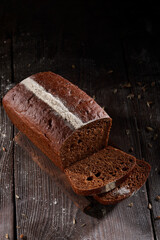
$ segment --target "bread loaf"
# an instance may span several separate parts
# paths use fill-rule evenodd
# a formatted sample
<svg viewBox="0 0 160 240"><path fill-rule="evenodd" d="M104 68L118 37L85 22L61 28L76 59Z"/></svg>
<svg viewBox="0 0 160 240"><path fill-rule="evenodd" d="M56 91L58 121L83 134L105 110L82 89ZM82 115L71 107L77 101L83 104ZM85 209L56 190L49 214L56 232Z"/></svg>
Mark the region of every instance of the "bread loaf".
<svg viewBox="0 0 160 240"><path fill-rule="evenodd" d="M23 80L8 92L3 99L3 105L9 117L18 129L22 132L39 148L62 170L68 167L75 162L87 157L103 148L107 145L110 130L112 122L112 120L106 112L90 97L84 92L64 78L51 72L43 72L31 76Z"/></svg>
<svg viewBox="0 0 160 240"><path fill-rule="evenodd" d="M65 173L69 180L73 189L77 194L84 195L92 195L104 192L107 192L115 188L123 181L125 177L129 175L130 172L134 167L136 163L136 158L115 148L109 146L105 148L82 160L75 163L69 167L65 169Z"/></svg>
<svg viewBox="0 0 160 240"><path fill-rule="evenodd" d="M113 190L110 191L110 192L97 195L94 196L95 199L102 204L106 205L115 204L131 196L142 187L145 183L149 175L151 168L151 166L146 162L142 160L138 160L137 158L136 164L134 168L131 172L129 176L117 187Z"/></svg>

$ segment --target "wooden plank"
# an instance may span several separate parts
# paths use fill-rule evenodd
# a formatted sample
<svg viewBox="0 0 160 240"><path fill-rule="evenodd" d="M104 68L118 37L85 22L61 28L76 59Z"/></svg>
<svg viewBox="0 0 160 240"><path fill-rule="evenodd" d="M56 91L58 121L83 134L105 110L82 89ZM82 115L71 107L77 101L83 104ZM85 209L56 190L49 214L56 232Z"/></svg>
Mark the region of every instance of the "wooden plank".
<svg viewBox="0 0 160 240"><path fill-rule="evenodd" d="M20 228L17 229L17 237L22 233L29 239L49 239L53 238L62 239L62 236L65 240L70 235L74 227L73 220L76 216L78 209L67 197L55 183L53 179L48 176L43 172L38 167L19 146L15 145L15 171L16 193L20 197L17 201L17 224ZM59 62L59 56L55 56L51 59L44 54L48 54L47 43L41 38L37 39L26 35L14 40L14 54L15 78L18 82L25 77L35 72L52 69L54 72L56 67L61 69L61 62ZM73 71L71 64L70 66L71 71ZM56 57L56 64L54 64L55 60Z"/></svg>
<svg viewBox="0 0 160 240"><path fill-rule="evenodd" d="M13 128L11 123L7 117L4 111L2 104L2 97L4 96L5 92L9 90L12 85L11 70L11 39L1 39L0 42L0 95L1 99L0 108L0 239L4 239L6 234L8 234L10 239L15 239L14 232L14 189L13 182L14 184L13 173Z"/></svg>
<svg viewBox="0 0 160 240"><path fill-rule="evenodd" d="M55 185L53 180L38 168L36 164L26 155L24 151L15 145L15 168L16 194L21 197L17 201L17 223L21 228L16 230L18 236L22 233L29 239L90 239L94 240L99 239L111 239L115 240L128 239L153 239L153 235L149 209L147 209L148 201L145 186L130 199L126 200L114 207L104 207L104 217L100 219L86 215L73 204L61 190ZM46 39L41 37L35 37L28 34L14 38L14 60L15 78L18 82L29 75L39 71L50 70L54 71L71 80L91 95L95 95L98 102L106 108L108 112L113 118L113 125L111 135L111 140L123 150L128 151L133 145L134 153L137 157L141 157L140 147L140 143L136 129L136 123L134 109L134 103L126 98L131 90L119 87L119 83L123 83L128 80L124 69L121 42L113 42L106 42L106 37L102 42L105 59L101 59L100 43L94 42L91 45L89 51L81 42L81 40L73 44L73 40L66 34L67 28L62 31L60 31L57 38ZM129 128L132 134L127 136L125 130ZM89 56L88 52L92 54L92 49L95 50L96 55ZM114 89L117 89L117 94L112 93ZM127 207L133 201L133 207ZM73 218L76 219L76 224L73 224ZM82 57L79 52L83 52ZM54 204L56 199L58 203Z"/></svg>
<svg viewBox="0 0 160 240"><path fill-rule="evenodd" d="M97 81L94 82L96 91L95 94L97 100L101 103L105 103L105 107L113 119L113 124L111 132L110 141L125 151L130 153L130 148L133 147L133 153L137 158L141 158L140 147L138 135L136 131L136 125L134 109L134 103L127 98L130 93L130 89L121 87L120 84L124 84L127 80L124 67L122 54L120 46L116 47L116 43L114 41L114 52L110 55L112 56L111 61L113 61L111 70L114 70L110 77L107 75L108 71L103 71L100 76L97 77ZM119 204L114 210L112 218L110 222L115 223L114 228L112 225L112 229L115 233L111 232L103 236L113 239L133 239L137 237L137 239L153 239L152 227L150 218L150 214L147 208L148 204L147 196L145 186L140 191L131 198ZM99 79L106 79L103 82L103 87L99 87ZM125 233L121 233L118 229L125 229ZM126 131L128 128L131 134L127 136ZM132 202L133 204L133 208L129 208L128 205ZM115 63L114 60L114 54L117 55ZM111 47L106 49L113 49L111 43ZM116 219L122 219L120 221L116 221ZM118 71L121 75L116 74ZM117 92L115 90L116 88Z"/></svg>
<svg viewBox="0 0 160 240"><path fill-rule="evenodd" d="M75 204L77 206L83 211L84 211L90 208L91 203L86 197L75 194L65 174L59 168L55 166L53 162L42 153L26 136L20 132L14 137L16 138L14 138L17 144L25 150L35 163L37 163L40 168L49 175L51 176L56 186L57 184L61 189Z"/></svg>
<svg viewBox="0 0 160 240"><path fill-rule="evenodd" d="M158 144L159 140L159 120L160 112L159 107L160 97L160 83L158 75L159 75L159 67L160 65L158 53L159 49L158 44L158 40L153 38L152 41L153 44L149 44L151 41L150 39L145 39L146 45L146 51L149 62L142 65L141 68L141 73L135 74L137 67L137 63L132 62L132 53L136 52L136 48L143 49L143 38L139 43L135 42L134 43L129 40L125 42L126 60L128 65L129 73L129 77L132 84L136 85L133 92L136 98L134 108L136 113L137 125L139 132L140 141L141 147L142 157L151 164L152 167L150 176L148 182L148 194L149 200L152 205L151 214L156 237L159 239L160 235L160 231L159 227L160 225L160 221L156 220L156 217L160 215L160 205L159 201L156 201L156 196L160 195L160 177L159 173L160 169L159 156L159 148ZM141 95L141 99L137 99L137 95ZM155 49L157 49L157 54L155 53Z"/></svg>

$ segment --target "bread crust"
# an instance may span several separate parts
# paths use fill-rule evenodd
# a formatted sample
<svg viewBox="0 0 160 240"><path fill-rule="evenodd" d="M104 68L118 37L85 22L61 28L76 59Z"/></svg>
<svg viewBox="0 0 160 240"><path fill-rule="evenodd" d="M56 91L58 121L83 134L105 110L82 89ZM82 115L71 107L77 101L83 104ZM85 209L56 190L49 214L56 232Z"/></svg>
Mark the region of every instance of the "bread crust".
<svg viewBox="0 0 160 240"><path fill-rule="evenodd" d="M3 105L6 112L10 119L17 128L22 132L39 148L62 170L64 170L63 162L61 158L61 149L63 145L77 130L68 122L56 113L53 109L27 89L26 89L24 85L20 83L13 88L4 96L3 101ZM76 86L71 83L67 80L60 76L51 72L41 72L29 77L45 88L48 93L52 94L60 99L69 110L69 111L75 115L85 124L92 125L92 122L104 119L108 122L108 130L107 134L106 145L108 142L109 132L112 124L112 120L106 112L89 96Z"/></svg>

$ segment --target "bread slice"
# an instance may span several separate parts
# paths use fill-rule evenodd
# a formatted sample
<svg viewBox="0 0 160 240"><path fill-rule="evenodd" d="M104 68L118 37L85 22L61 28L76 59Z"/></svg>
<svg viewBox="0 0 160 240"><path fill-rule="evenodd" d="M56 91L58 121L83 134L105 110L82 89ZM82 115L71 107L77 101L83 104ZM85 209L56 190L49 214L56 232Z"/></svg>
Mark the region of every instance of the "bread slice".
<svg viewBox="0 0 160 240"><path fill-rule="evenodd" d="M84 195L92 195L100 193L109 191L113 189L118 186L125 176L129 174L134 167L136 163L136 158L117 149L109 146L96 153L82 160L75 163L69 167L65 169L65 173L69 180L73 189L77 194Z"/></svg>
<svg viewBox="0 0 160 240"><path fill-rule="evenodd" d="M136 165L127 178L117 187L109 192L94 196L95 199L102 204L106 205L115 204L131 196L144 185L149 175L151 168L151 166L146 162L142 160L138 160L137 158Z"/></svg>

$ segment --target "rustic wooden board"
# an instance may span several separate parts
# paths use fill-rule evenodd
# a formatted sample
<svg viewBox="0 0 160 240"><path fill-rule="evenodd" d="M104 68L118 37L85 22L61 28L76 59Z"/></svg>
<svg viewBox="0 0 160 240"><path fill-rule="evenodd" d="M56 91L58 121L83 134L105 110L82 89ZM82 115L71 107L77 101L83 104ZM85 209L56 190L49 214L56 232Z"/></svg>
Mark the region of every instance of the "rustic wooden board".
<svg viewBox="0 0 160 240"><path fill-rule="evenodd" d="M126 60L129 72L129 76L131 84L135 85L133 92L135 96L135 103L134 110L136 113L137 126L139 130L139 136L140 140L142 157L151 164L152 167L150 176L148 180L148 185L147 187L149 200L152 205L151 214L152 220L154 227L155 235L159 240L160 234L160 221L156 220L156 216L160 216L160 202L155 200L158 195L160 195L160 175L159 146L160 135L159 120L160 112L159 108L160 98L160 87L159 72L160 68L158 39L153 39L149 41L153 44L146 43L146 41L133 42L129 39L125 44ZM139 57L138 53L144 52L144 55ZM141 99L138 100L137 97L140 93ZM133 58L133 55L138 56L137 58ZM150 127L149 131L146 127Z"/></svg>
<svg viewBox="0 0 160 240"><path fill-rule="evenodd" d="M160 202L154 200L160 193L159 137L160 133L159 125L160 63L160 57L159 38L155 37L159 30L158 20L159 12L157 5L147 5L147 11L139 7L134 3L118 4L115 9L115 3L107 2L99 4L98 1L79 2L53 1L53 5L50 1L30 1L22 2L17 0L9 1L2 0L0 8L0 90L1 98L7 86L8 90L13 79L17 82L33 73L50 70L60 74L79 86L92 96L95 95L97 101L104 106L113 119L113 124L110 141L122 149L133 154L137 157L146 159L153 167L147 184L137 194L114 207L107 207L101 208L103 215L97 213L97 218L85 214L75 206L72 202L47 174L43 172L19 146L15 145L14 160L12 154L12 138L13 129L0 104L0 146L6 148L7 152L0 151L0 239L5 239L5 234L9 234L10 239L19 239L20 234L24 234L29 240L54 239L58 240L65 239L101 240L106 239L116 240L127 239L145 239L160 239L160 220L155 221L156 217L160 215ZM3 41L2 36L7 36L11 37L13 32L15 33L13 48L10 40ZM131 81L132 88L124 88L119 85ZM120 41L130 35L132 37L126 40L124 45ZM126 97L132 92L135 96L132 100ZM154 101L150 109L147 105L147 101ZM153 131L146 132L146 126L152 127ZM147 209L149 201L152 205L152 210ZM146 92L142 89L144 85L148 86ZM155 82L155 87L151 87L151 82ZM133 203L133 207L128 207L128 203ZM142 82L142 86L138 86L137 82ZM75 217L77 224L72 224ZM137 99L138 95L142 95L141 99ZM130 134L125 134L128 129Z"/></svg>
<svg viewBox="0 0 160 240"><path fill-rule="evenodd" d="M111 239L115 240L128 239L147 239L154 239L150 216L150 212L147 208L148 204L148 199L145 186L130 199L126 200L114 207L108 207L104 208L104 216L99 219L86 215L73 204L49 176L43 172L38 167L19 146L16 145L14 154L15 160L15 189L17 194L20 198L16 202L17 224L20 228L17 229L17 237L22 233L29 239L85 239ZM126 98L131 90L127 88L121 88L118 84L128 81L124 67L124 62L121 43L116 41L113 48L113 42L106 42L106 38L101 44L103 45L103 58L101 58L101 46L97 42L93 42L89 49L80 41L71 45L69 42L70 38L67 34L67 30L60 30L56 38L47 39L41 36L35 37L29 34L19 36L14 38L13 50L15 79L18 82L29 75L39 71L50 70L54 71L71 80L92 96L95 95L97 101L106 108L108 112L113 118L113 125L111 135L111 141L125 151L129 151L130 147L133 147L135 156L142 157L139 137L136 130L137 126L136 117L134 110L134 102ZM126 129L130 129L131 134L126 136ZM133 201L133 208L127 206ZM76 218L76 224L73 224L73 218ZM117 94L113 93L114 89L117 89ZM95 56L91 49L95 50ZM84 222L87 226L82 226Z"/></svg>
<svg viewBox="0 0 160 240"><path fill-rule="evenodd" d="M59 168L55 166L55 164L36 147L25 135L20 132L18 132L14 139L19 146L26 151L33 161L38 164L39 167L50 176L52 177L55 184L56 185L58 185L61 189L75 204L78 207L83 211L85 212L86 210L91 208L91 203L86 197L78 195L73 191L71 186L65 174Z"/></svg>
<svg viewBox="0 0 160 240"><path fill-rule="evenodd" d="M11 39L1 39L0 42L0 95L1 99L0 106L0 239L5 239L5 235L8 234L10 239L15 239L14 234L15 223L14 212L14 188L13 183L14 185L13 164L13 128L11 123L7 117L2 106L2 98L12 85L11 66Z"/></svg>

